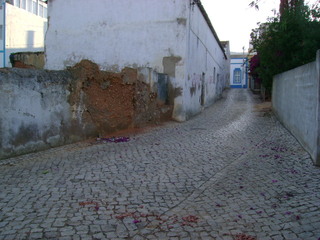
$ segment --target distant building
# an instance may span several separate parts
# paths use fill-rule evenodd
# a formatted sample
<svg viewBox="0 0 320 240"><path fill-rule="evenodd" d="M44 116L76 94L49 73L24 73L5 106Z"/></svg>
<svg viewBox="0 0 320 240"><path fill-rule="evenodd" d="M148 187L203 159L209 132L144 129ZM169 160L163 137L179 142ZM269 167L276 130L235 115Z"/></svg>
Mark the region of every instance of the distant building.
<svg viewBox="0 0 320 240"><path fill-rule="evenodd" d="M10 54L16 52L33 52L44 51L44 38L47 28L47 5L45 1L37 0L0 0L0 67L11 67L10 60Z"/></svg>
<svg viewBox="0 0 320 240"><path fill-rule="evenodd" d="M233 88L248 88L249 81L248 68L248 53L233 53L231 54L230 73L230 87Z"/></svg>
<svg viewBox="0 0 320 240"><path fill-rule="evenodd" d="M97 64L102 70L119 71L126 67L139 68L147 68L158 73L167 75L169 79L168 84L170 88L169 92L173 97L173 118L179 121L184 121L198 113L205 107L213 103L221 94L223 90L229 83L229 74L230 70L229 57L219 39L202 5L200 0L104 0L94 1L82 0L49 0L48 5L50 22L46 38L46 69L60 70L74 65L82 60L87 59Z"/></svg>

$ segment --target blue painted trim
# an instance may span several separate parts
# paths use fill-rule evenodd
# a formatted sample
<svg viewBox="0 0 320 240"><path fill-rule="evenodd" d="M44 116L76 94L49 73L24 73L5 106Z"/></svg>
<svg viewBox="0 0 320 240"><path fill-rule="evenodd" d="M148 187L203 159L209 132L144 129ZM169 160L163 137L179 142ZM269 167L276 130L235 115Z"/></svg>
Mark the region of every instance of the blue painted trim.
<svg viewBox="0 0 320 240"><path fill-rule="evenodd" d="M242 88L242 85L230 85L231 88Z"/></svg>

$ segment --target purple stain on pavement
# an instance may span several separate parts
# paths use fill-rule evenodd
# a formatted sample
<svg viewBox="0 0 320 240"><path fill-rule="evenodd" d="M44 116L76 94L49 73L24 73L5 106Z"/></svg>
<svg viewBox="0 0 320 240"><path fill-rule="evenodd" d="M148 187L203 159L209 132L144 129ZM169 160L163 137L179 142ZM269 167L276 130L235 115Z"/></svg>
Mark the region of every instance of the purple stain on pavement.
<svg viewBox="0 0 320 240"><path fill-rule="evenodd" d="M298 174L298 171L294 169L291 169L291 173L294 174Z"/></svg>
<svg viewBox="0 0 320 240"><path fill-rule="evenodd" d="M141 220L136 219L132 222L136 224L141 222Z"/></svg>
<svg viewBox="0 0 320 240"><path fill-rule="evenodd" d="M272 180L272 183L274 183L278 182L278 180Z"/></svg>
<svg viewBox="0 0 320 240"><path fill-rule="evenodd" d="M291 215L293 213L289 211L288 211L284 213L287 215Z"/></svg>

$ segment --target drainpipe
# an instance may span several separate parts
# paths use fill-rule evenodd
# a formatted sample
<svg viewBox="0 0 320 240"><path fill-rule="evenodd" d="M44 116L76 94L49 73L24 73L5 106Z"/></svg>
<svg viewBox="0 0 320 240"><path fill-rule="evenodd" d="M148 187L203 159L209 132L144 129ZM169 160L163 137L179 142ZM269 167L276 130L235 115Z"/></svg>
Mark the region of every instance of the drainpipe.
<svg viewBox="0 0 320 240"><path fill-rule="evenodd" d="M6 67L6 2L7 1L3 0L1 4L3 5L3 30L2 28L3 34L3 67Z"/></svg>

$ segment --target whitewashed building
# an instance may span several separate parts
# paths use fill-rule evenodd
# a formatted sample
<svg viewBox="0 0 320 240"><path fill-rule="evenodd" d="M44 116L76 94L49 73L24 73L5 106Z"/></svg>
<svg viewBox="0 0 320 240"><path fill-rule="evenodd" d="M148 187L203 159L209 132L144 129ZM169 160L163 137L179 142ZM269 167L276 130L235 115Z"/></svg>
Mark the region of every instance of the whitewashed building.
<svg viewBox="0 0 320 240"><path fill-rule="evenodd" d="M248 54L243 53L243 54L238 53L240 54L231 54L230 79L230 87L233 88L248 88L249 81L248 68Z"/></svg>
<svg viewBox="0 0 320 240"><path fill-rule="evenodd" d="M44 51L44 38L47 28L47 5L44 1L38 0L0 0L0 67L9 67L11 66L9 57L11 53L18 52L33 52Z"/></svg>
<svg viewBox="0 0 320 240"><path fill-rule="evenodd" d="M158 73L168 74L170 84L175 91L173 116L174 120L183 121L198 113L205 107L213 103L221 94L225 86L229 85L229 76L230 72L229 57L226 53L200 1L196 0L103 0L96 1L79 0L48 0L49 27L46 37L46 64L45 68L53 70L61 70L74 65L84 59L88 59L97 64L101 70L120 71L125 67L140 68L147 68Z"/></svg>

